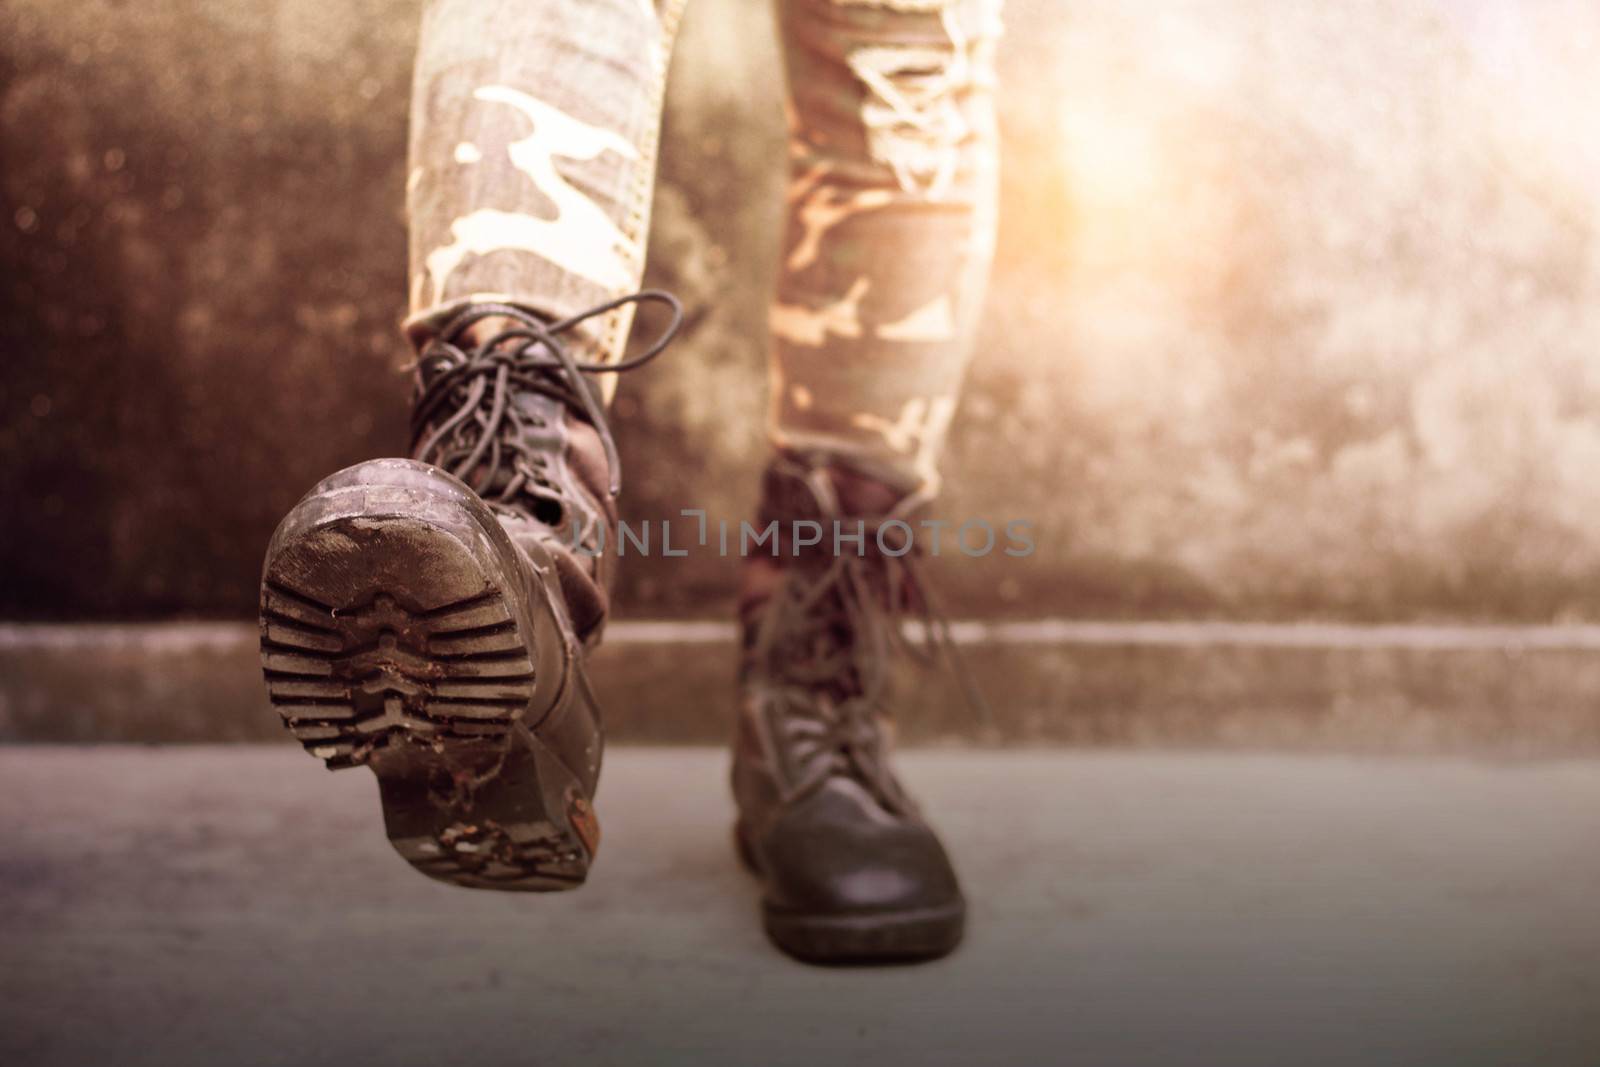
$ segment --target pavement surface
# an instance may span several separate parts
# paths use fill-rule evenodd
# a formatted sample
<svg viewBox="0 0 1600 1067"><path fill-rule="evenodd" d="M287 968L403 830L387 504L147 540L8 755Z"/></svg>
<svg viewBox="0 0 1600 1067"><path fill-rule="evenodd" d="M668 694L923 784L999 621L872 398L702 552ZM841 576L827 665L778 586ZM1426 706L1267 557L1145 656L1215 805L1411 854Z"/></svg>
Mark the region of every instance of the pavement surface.
<svg viewBox="0 0 1600 1067"><path fill-rule="evenodd" d="M903 757L905 775L945 833L973 901L969 940L957 955L929 966L828 971L791 962L766 945L757 923L756 889L730 851L724 754L712 749L620 749L611 754L599 803L606 839L587 888L552 897L453 890L413 874L382 838L373 779L364 770L330 774L289 747L109 747L0 747L0 1064L43 1064L803 1064L900 1063L1584 1065L1600 1064L1600 764L1205 754L919 751Z"/></svg>

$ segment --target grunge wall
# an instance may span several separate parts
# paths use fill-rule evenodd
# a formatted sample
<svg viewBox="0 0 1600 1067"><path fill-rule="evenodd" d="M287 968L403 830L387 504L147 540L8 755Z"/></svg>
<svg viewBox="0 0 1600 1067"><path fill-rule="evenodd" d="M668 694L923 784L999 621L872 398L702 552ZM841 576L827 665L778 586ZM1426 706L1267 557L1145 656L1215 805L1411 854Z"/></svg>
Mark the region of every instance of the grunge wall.
<svg viewBox="0 0 1600 1067"><path fill-rule="evenodd" d="M1600 15L1589 2L1225 0L1011 0L1003 59L1004 223L988 320L947 463L946 515L1033 519L1039 551L1029 559L941 560L942 578L963 615L1600 619L1600 80ZM262 547L277 517L322 473L403 446L406 384L395 327L404 299L404 137L415 0L0 0L0 618L243 616L250 610ZM635 521L695 506L738 520L751 498L764 408L765 281L774 258L782 153L777 54L767 5L739 0L693 0L674 65L656 213L652 281L680 290L694 309L694 329L668 358L625 381L616 412ZM627 614L707 614L727 603L727 560L644 561L625 572Z"/></svg>

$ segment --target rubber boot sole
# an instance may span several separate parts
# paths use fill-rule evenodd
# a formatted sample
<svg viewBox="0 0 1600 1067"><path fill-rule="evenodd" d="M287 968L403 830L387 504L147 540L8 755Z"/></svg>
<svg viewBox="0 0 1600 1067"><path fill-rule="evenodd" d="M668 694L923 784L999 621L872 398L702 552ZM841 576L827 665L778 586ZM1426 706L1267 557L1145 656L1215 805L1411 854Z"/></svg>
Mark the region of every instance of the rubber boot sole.
<svg viewBox="0 0 1600 1067"><path fill-rule="evenodd" d="M272 539L264 566L260 600L261 656L269 699L291 735L332 770L367 765L377 776L388 838L402 857L428 876L464 887L535 891L571 889L584 881L598 841L598 825L580 779L529 726L529 706L539 682L534 616L525 598L544 594L494 516L468 488L436 468L406 460L381 460L350 467L319 484L286 516Z"/></svg>

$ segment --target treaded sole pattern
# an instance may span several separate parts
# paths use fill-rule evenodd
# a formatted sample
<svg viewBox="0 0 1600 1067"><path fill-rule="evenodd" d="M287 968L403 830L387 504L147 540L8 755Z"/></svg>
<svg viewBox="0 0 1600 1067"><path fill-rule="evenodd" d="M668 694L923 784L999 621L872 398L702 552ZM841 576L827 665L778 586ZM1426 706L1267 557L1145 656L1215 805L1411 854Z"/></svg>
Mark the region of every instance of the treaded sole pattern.
<svg viewBox="0 0 1600 1067"><path fill-rule="evenodd" d="M337 608L305 592L268 578L263 587L261 654L269 698L293 736L334 769L368 763L374 752L403 735L419 739L474 740L505 738L514 717L532 696L534 671L516 624L497 590L428 610L409 607L394 592L377 592L368 603Z"/></svg>
<svg viewBox="0 0 1600 1067"><path fill-rule="evenodd" d="M290 734L332 770L368 765L378 777L388 835L397 852L429 877L468 887L540 891L570 888L584 881L599 829L577 780L522 721L537 684L533 643L507 598L511 581L471 524L484 521L457 500L419 498L396 513L350 514L331 510L315 490L282 523L265 562L260 601L261 660L269 699Z"/></svg>

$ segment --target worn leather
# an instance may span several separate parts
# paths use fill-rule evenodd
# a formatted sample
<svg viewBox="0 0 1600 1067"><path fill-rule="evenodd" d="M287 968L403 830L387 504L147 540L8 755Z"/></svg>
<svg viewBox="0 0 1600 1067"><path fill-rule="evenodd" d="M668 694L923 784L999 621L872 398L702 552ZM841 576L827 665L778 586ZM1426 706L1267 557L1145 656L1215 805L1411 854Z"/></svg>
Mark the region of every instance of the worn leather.
<svg viewBox="0 0 1600 1067"><path fill-rule="evenodd" d="M945 849L889 767L889 727L883 714L857 720L848 718L835 731L820 727L851 694L849 683L802 685L784 677L751 652L755 634L780 582L827 564L827 559L784 556L746 560L747 577L741 605L746 647L733 752L732 785L738 809L740 842L763 880L767 908L814 916L899 912L959 905L962 898L958 880ZM764 484L761 520L819 517L811 494L796 490L789 479L769 472ZM849 518L882 515L896 495L857 476L835 476L841 510Z"/></svg>
<svg viewBox="0 0 1600 1067"><path fill-rule="evenodd" d="M565 402L539 391L517 391L511 401L527 415L521 435L533 457L531 477L511 501L487 500L514 542L528 550L536 541L544 551L532 554L547 559L554 568L570 622L582 644L598 643L609 608L609 592L614 578L617 507L609 491L610 472L597 431ZM490 337L502 327L501 319L489 319L468 331L469 340ZM434 367L425 359L419 367L419 388L447 364ZM510 471L501 471L489 491L509 486Z"/></svg>
<svg viewBox="0 0 1600 1067"><path fill-rule="evenodd" d="M606 461L594 429L555 399L537 394L519 394L516 402L539 412L548 423L547 460L542 472L546 483L531 486L528 495L538 494L527 508L495 508L513 540L536 539L547 547L577 636L588 645L598 641L608 614L610 589L614 578L616 555L614 548L618 517L616 506L608 491Z"/></svg>

